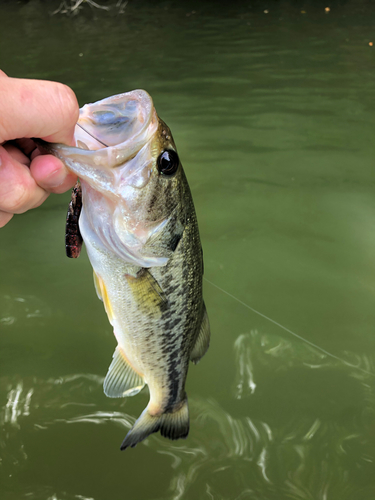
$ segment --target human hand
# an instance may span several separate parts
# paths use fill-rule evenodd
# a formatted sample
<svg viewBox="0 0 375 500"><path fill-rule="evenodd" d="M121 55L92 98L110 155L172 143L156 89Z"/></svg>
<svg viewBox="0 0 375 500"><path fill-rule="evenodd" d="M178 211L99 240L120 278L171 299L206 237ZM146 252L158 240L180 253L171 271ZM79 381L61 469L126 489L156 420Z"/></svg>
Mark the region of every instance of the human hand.
<svg viewBox="0 0 375 500"><path fill-rule="evenodd" d="M77 177L68 171L61 161L52 155L41 155L31 137L41 138L47 141L74 145L74 128L79 116L79 107L74 92L68 87L60 83L46 81L9 78L0 69L0 228L4 226L15 214L19 214L42 204L50 193L63 193L73 186Z"/></svg>

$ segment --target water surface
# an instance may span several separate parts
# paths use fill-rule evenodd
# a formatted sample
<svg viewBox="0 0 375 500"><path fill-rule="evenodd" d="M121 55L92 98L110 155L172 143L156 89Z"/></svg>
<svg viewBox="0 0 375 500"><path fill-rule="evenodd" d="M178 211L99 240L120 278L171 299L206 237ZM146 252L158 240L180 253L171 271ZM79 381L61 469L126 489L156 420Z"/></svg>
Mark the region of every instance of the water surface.
<svg viewBox="0 0 375 500"><path fill-rule="evenodd" d="M64 221L69 194L53 196L41 207L15 218L0 233L0 495L3 500L244 499L374 500L375 496L375 307L375 171L374 167L375 75L374 5L367 1L337 1L329 4L318 2L128 2L123 14L90 9L87 3L77 16L49 15L60 3L35 1L1 3L0 63L10 76L60 80L74 88L81 105L127 90L144 87L152 96L159 114L170 125L192 190L200 224L207 279L265 315L343 360L338 360L305 343L206 282L205 297L212 328L212 346L202 362L190 370L187 383L192 428L187 441L171 442L155 434L134 449L119 453L120 442L148 401L147 391L129 400L111 400L104 396L101 385L116 346L112 331L92 285L92 270L85 253L75 262L64 256Z"/></svg>

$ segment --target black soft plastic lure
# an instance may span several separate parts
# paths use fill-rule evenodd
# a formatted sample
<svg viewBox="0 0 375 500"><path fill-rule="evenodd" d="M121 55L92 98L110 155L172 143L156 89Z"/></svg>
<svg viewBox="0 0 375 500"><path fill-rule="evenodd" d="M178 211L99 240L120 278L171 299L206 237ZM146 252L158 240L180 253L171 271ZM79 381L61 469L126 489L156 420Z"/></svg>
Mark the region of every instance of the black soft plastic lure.
<svg viewBox="0 0 375 500"><path fill-rule="evenodd" d="M82 206L82 188L78 180L72 191L66 219L65 243L66 251L66 255L70 258L78 258L81 251L83 240L80 231L78 222Z"/></svg>

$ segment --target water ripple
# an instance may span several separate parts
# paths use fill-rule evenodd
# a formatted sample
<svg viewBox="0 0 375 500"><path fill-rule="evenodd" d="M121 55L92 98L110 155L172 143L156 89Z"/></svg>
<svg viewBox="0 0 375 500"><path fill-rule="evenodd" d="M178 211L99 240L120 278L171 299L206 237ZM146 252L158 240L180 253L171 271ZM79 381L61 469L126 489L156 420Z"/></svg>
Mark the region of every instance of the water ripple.
<svg viewBox="0 0 375 500"><path fill-rule="evenodd" d="M237 393L228 401L220 402L213 398L206 399L190 397L191 431L188 441L170 442L156 433L138 446L145 447L149 452L162 455L170 460L170 483L165 498L174 499L209 497L217 500L229 498L225 491L229 481L232 487L230 498L242 500L260 498L291 498L297 500L308 500L337 498L349 500L353 491L348 488L351 471L368 471L373 467L375 459L371 438L375 413L374 387L364 373L348 379L363 393L360 407L351 410L353 414L341 415L334 410L314 415L289 412L289 420L274 419L271 412L264 413L266 420L254 416L253 398L264 397L264 374L304 368L304 363L322 354L309 351L291 355L292 346L254 331L240 336L235 347L235 356L242 366L236 373L236 384L239 377L244 377L243 386L249 388L237 399ZM128 400L111 400L102 396L102 377L95 374L83 373L45 380L32 378L20 379L0 378L0 422L3 433L0 440L2 469L11 472L24 467L28 460L28 451L23 442L24 432L51 433L56 425L59 431L77 423L77 428L92 425L105 427L114 425L127 431L136 419L122 410ZM91 497L48 491L42 498L70 499L86 499ZM331 362L332 375L340 366L340 374L351 374L353 369ZM247 378L250 372L254 380L258 376L256 391L252 393ZM368 498L369 485L365 485L363 498ZM253 363L250 371L245 367L249 360ZM36 493L29 498L40 498ZM94 432L86 428L83 433ZM257 375L260 366L264 370Z"/></svg>
<svg viewBox="0 0 375 500"><path fill-rule="evenodd" d="M99 411L89 414L85 414L73 417L66 419L56 419L49 423L56 423L63 422L69 424L82 423L99 424L105 424L113 422L128 429L134 424L135 418L128 415L124 413L118 412L107 412Z"/></svg>
<svg viewBox="0 0 375 500"><path fill-rule="evenodd" d="M51 314L51 308L43 301L39 297L31 295L18 296L2 295L0 302L0 324L4 326L10 326L19 320L28 320L34 318L40 318L49 317Z"/></svg>
<svg viewBox="0 0 375 500"><path fill-rule="evenodd" d="M289 340L279 336L262 333L255 329L250 332L239 335L234 343L234 350L236 371L234 395L236 399L242 399L250 397L254 394L257 387L255 361L258 368L262 365L267 367L270 371L286 372L293 368L308 368L313 370L326 369L339 369L365 384L371 389L373 380L372 374L375 373L375 364L373 358L366 354L361 355L351 352L344 351L341 355L342 360L338 358L333 358L322 352L312 346L293 339Z"/></svg>

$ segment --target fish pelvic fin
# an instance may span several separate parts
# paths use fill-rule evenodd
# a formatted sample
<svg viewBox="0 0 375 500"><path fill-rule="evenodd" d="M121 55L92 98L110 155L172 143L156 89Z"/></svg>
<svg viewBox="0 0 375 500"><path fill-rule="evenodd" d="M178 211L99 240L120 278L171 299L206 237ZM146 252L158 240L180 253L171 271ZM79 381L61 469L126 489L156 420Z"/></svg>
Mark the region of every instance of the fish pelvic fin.
<svg viewBox="0 0 375 500"><path fill-rule="evenodd" d="M160 431L161 435L172 440L176 440L181 438L185 439L188 435L189 431L189 416L187 396L178 403L171 409L159 415L151 415L147 406L126 436L121 446L121 451L129 447L134 447L140 442L153 433Z"/></svg>
<svg viewBox="0 0 375 500"><path fill-rule="evenodd" d="M199 333L194 346L190 355L190 360L195 364L197 364L207 351L209 346L210 340L210 326L208 316L206 309L205 304L203 304L203 309L204 309L202 321Z"/></svg>
<svg viewBox="0 0 375 500"><path fill-rule="evenodd" d="M133 396L141 391L145 384L144 378L134 370L127 360L122 350L117 346L113 356L113 360L109 368L103 384L104 393L109 397L114 398Z"/></svg>

